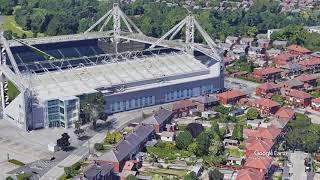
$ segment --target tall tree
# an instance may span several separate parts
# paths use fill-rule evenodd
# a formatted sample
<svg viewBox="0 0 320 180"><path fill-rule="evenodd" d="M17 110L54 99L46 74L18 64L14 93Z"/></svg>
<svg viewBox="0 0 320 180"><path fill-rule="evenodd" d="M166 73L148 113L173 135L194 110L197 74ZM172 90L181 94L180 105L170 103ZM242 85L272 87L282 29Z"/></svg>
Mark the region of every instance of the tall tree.
<svg viewBox="0 0 320 180"><path fill-rule="evenodd" d="M209 180L223 180L224 176L219 170L215 169L211 170L209 172Z"/></svg>
<svg viewBox="0 0 320 180"><path fill-rule="evenodd" d="M176 138L176 147L179 149L187 149L187 148L192 142L192 136L190 132L189 131L186 131L179 133L177 137Z"/></svg>

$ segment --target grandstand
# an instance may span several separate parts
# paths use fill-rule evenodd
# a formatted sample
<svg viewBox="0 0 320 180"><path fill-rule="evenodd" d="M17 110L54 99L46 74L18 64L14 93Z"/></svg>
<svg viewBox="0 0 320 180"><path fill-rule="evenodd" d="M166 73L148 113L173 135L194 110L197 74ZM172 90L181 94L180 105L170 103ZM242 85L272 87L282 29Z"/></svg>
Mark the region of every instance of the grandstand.
<svg viewBox="0 0 320 180"><path fill-rule="evenodd" d="M3 112L4 118L14 123L23 129L30 130L47 127L69 127L79 119L80 99L84 94L103 93L105 100L105 113L110 114L179 100L216 92L224 88L223 65L221 59L221 51L203 30L194 18L190 15L173 28L161 38L147 37L125 16L117 5L84 33L80 34L19 40L7 40L1 35L2 52L0 70L2 74L1 89ZM20 93L15 99L9 102L7 85L9 80L16 86ZM172 39L185 25L186 37L185 42ZM194 43L194 32L197 28L207 45ZM105 31L104 27L112 17L114 26L112 31ZM126 25L126 30L120 30L121 19ZM90 32L98 28L100 22L104 22L99 32ZM170 36L169 40L165 40Z"/></svg>

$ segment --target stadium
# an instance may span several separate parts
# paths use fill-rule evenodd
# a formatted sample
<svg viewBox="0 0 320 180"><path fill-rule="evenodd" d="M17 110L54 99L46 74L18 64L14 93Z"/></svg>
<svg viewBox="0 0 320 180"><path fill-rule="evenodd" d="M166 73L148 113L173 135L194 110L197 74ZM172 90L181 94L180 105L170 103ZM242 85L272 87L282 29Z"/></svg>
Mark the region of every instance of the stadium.
<svg viewBox="0 0 320 180"><path fill-rule="evenodd" d="M84 33L80 34L17 40L6 40L1 34L1 46L2 50L0 70L2 75L1 82L1 95L3 114L3 118L15 124L25 130L53 127L70 127L79 117L81 96L86 94L103 93L105 100L105 113L110 114L179 100L216 92L224 88L222 52L202 28L192 15L189 15L160 38L146 37L121 10L118 6L114 5L113 9L108 12ZM8 82L12 83L20 93L14 99L9 100ZM194 43L195 30L199 32L206 44ZM184 40L173 39L183 29L185 36ZM112 30L106 30L111 19L113 19ZM98 28L99 32L91 32Z"/></svg>

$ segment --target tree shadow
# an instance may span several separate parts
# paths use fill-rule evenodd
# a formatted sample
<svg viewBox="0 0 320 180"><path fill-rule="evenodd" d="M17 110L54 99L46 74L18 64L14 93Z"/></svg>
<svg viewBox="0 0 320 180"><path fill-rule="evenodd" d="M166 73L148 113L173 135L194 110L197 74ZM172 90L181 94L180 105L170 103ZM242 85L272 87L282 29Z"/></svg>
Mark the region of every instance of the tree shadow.
<svg viewBox="0 0 320 180"><path fill-rule="evenodd" d="M109 131L115 128L116 122L116 118L114 118L104 121L97 121L96 128L93 130L97 132Z"/></svg>
<svg viewBox="0 0 320 180"><path fill-rule="evenodd" d="M79 136L78 140L83 141L90 139L90 136L85 135L80 137Z"/></svg>

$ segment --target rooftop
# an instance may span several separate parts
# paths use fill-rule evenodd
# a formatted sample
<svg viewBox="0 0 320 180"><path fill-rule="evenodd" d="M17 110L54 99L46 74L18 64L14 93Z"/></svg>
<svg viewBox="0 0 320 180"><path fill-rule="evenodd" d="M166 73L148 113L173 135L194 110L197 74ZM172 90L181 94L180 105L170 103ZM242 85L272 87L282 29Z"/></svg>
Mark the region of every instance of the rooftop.
<svg viewBox="0 0 320 180"><path fill-rule="evenodd" d="M240 91L236 90L229 90L231 91L227 91L219 94L217 96L220 98L232 99L238 97L245 96L246 94Z"/></svg>
<svg viewBox="0 0 320 180"><path fill-rule="evenodd" d="M310 74L303 74L295 78L298 80L304 82L309 81L316 80L319 78L317 76Z"/></svg>
<svg viewBox="0 0 320 180"><path fill-rule="evenodd" d="M306 53L310 53L312 52L308 49L298 45L291 45L287 47L287 50L294 51L299 53L308 54Z"/></svg>
<svg viewBox="0 0 320 180"><path fill-rule="evenodd" d="M280 104L276 102L269 99L263 98L259 99L258 99L254 101L254 103L260 106L265 107L271 108L274 107L280 106Z"/></svg>
<svg viewBox="0 0 320 180"><path fill-rule="evenodd" d="M309 94L305 92L297 90L292 89L288 94L288 96L293 97L295 97L301 99L306 99L311 98L313 97Z"/></svg>
<svg viewBox="0 0 320 180"><path fill-rule="evenodd" d="M257 88L265 90L274 89L279 89L280 88L279 85L278 85L274 83L264 83L260 85L257 87Z"/></svg>
<svg viewBox="0 0 320 180"><path fill-rule="evenodd" d="M153 115L149 117L142 122L144 124L148 124L159 125L163 124L163 122L167 120L171 117L173 113L172 111L161 107L159 110L154 113L153 114Z"/></svg>
<svg viewBox="0 0 320 180"><path fill-rule="evenodd" d="M263 76L271 74L279 73L283 71L282 70L277 68L271 67L267 67L265 68L255 69L253 73L255 75L259 76Z"/></svg>
<svg viewBox="0 0 320 180"><path fill-rule="evenodd" d="M243 169L239 171L237 176L236 179L237 180L263 180L264 178L264 174L257 170L256 169L246 168L247 169Z"/></svg>

